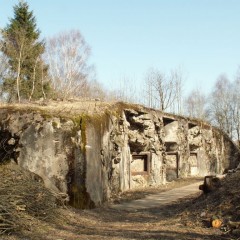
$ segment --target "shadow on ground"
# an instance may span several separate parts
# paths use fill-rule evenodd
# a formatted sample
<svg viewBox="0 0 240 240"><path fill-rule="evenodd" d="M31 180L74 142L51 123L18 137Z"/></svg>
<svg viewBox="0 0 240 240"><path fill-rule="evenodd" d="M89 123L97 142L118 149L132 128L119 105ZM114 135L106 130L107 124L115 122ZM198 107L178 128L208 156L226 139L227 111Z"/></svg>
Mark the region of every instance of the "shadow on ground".
<svg viewBox="0 0 240 240"><path fill-rule="evenodd" d="M125 211L115 210L108 207L91 210L77 211L74 219L68 219L67 225L57 225L55 229L60 229L60 233L56 233L56 237L63 237L63 232L66 234L73 233L76 235L71 238L68 234L68 239L114 239L118 240L123 239L145 239L149 240L154 239L175 240L177 239L181 240L204 239L227 239L222 236L220 231L208 228L199 227L188 225L184 222L182 222L181 217L182 212L189 206L194 203L195 199L198 195L193 198L189 198L164 207L154 208L135 211Z"/></svg>

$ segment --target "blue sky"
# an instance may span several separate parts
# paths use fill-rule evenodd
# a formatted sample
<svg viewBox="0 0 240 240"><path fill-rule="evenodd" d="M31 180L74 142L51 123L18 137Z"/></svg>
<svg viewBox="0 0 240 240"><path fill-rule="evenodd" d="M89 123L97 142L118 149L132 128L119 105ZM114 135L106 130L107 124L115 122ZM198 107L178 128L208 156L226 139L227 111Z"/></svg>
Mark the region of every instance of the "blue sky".
<svg viewBox="0 0 240 240"><path fill-rule="evenodd" d="M240 64L240 0L234 0L107 0L41 0L27 0L36 17L38 26L41 31L43 37L48 37L63 31L79 29L92 49L91 62L96 66L97 79L106 86L113 88L119 85L119 81L124 78L133 82L137 86L141 85L149 68L154 67L166 73L175 68L182 68L184 75L184 84L185 94L196 88L200 88L205 92L209 92L213 86L216 79L221 73L226 73L229 78L233 79ZM6 26L9 17L13 17L13 6L19 1L15 0L0 0L1 5L0 12L0 27Z"/></svg>

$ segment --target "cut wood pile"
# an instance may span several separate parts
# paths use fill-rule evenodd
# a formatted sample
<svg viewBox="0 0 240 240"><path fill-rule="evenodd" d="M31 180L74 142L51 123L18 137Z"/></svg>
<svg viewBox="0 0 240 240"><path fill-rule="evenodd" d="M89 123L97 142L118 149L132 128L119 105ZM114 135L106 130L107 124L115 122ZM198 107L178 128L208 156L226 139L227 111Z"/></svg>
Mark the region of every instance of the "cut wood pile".
<svg viewBox="0 0 240 240"><path fill-rule="evenodd" d="M6 233L19 231L24 230L22 229L31 231L31 222L33 219L42 220L49 220L53 219L55 214L54 211L56 207L56 195L45 188L42 181L39 177L28 171L21 169L16 163L12 162L11 163L5 164L0 165L0 174L1 178L0 185L0 235Z"/></svg>
<svg viewBox="0 0 240 240"><path fill-rule="evenodd" d="M224 236L232 236L240 238L240 169L237 169L233 172L229 173L223 178L219 180L221 182L217 182L218 187L211 188L212 191L207 191L207 193L203 194L195 200L191 200L191 203L185 203L189 206L181 213L182 220L187 223L191 222L196 225L200 225L204 227L209 227L218 228L222 231ZM199 187L202 188L204 184Z"/></svg>

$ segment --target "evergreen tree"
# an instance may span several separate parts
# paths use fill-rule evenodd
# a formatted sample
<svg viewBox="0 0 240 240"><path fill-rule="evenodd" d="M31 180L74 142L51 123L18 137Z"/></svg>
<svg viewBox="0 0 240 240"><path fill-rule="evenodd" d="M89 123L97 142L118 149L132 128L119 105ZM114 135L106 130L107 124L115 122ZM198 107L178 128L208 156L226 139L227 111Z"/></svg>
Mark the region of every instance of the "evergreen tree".
<svg viewBox="0 0 240 240"><path fill-rule="evenodd" d="M10 21L10 22L2 32L3 42L2 52L8 57L11 75L7 78L3 79L3 90L8 94L9 100L14 100L17 98L20 103L20 99L37 99L41 97L45 97L45 92L47 93L50 89L49 83L45 81L47 74L47 65L44 64L41 55L43 54L45 47L43 42L39 40L40 32L37 28L36 21L32 11L29 11L29 5L24 1L19 1L19 3L14 6L14 17Z"/></svg>

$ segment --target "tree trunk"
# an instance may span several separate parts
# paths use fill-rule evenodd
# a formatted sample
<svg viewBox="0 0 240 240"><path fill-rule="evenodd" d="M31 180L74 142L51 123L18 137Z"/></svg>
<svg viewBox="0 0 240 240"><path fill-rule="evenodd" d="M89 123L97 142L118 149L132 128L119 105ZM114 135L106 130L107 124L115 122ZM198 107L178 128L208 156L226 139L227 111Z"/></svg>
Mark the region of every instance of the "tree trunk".
<svg viewBox="0 0 240 240"><path fill-rule="evenodd" d="M19 55L18 61L17 76L16 81L17 95L18 101L20 104L21 99L20 98L20 79L21 65L22 55L22 51L23 45L21 45Z"/></svg>
<svg viewBox="0 0 240 240"><path fill-rule="evenodd" d="M31 93L29 97L29 100L30 102L35 89L35 84L36 74L36 70L38 59L38 57L35 62L34 70L33 75L33 82L32 89Z"/></svg>

